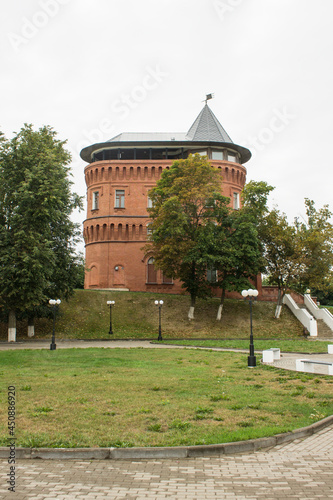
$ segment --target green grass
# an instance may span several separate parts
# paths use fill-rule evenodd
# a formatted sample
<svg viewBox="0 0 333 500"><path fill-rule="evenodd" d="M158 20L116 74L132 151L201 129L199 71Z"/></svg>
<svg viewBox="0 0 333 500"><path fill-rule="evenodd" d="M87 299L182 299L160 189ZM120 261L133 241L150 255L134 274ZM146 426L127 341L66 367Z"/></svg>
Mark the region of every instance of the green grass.
<svg viewBox="0 0 333 500"><path fill-rule="evenodd" d="M14 385L16 389L16 446L39 447L177 446L220 443L267 436L292 430L312 423L333 413L332 377L284 371L261 365L253 369L247 368L247 355L240 353L170 349L106 349L89 348L85 349L32 350L0 351L1 372L0 377L0 443L5 447L8 436L7 421L7 387Z"/></svg>
<svg viewBox="0 0 333 500"><path fill-rule="evenodd" d="M255 350L261 351L266 349L275 348L273 347L280 348L281 352L310 353L327 353L327 345L333 343L328 341L311 341L304 339L298 339L286 340L282 339L260 340L255 339L254 344ZM164 344L180 345L185 346L192 346L209 348L238 349L249 350L249 339L245 340L239 340L235 339L231 340L216 340L210 339L208 340L187 340L167 341L163 341Z"/></svg>
<svg viewBox="0 0 333 500"><path fill-rule="evenodd" d="M157 338L158 330L158 309L154 304L157 294L148 293L96 291L92 290L77 290L74 296L68 301L61 304L56 324L56 339L100 339L109 337L109 309L105 301L112 299L116 302L113 311L113 319L114 339ZM188 322L187 315L190 301L189 296L162 294L157 297L164 300L162 311L162 328L163 338L170 339L212 338L217 339L246 339L249 334L249 304L241 300L226 300L222 320L216 322L216 316L219 304L219 299L198 300L195 312L195 320ZM280 320L274 320L275 303L258 302L253 305L253 322L256 338L265 339L270 338L274 339L303 338L303 327L285 306ZM52 319L36 320L36 339L51 339L52 329ZM27 324L23 322L18 324L18 340L27 338ZM7 340L7 325L0 323L0 340Z"/></svg>

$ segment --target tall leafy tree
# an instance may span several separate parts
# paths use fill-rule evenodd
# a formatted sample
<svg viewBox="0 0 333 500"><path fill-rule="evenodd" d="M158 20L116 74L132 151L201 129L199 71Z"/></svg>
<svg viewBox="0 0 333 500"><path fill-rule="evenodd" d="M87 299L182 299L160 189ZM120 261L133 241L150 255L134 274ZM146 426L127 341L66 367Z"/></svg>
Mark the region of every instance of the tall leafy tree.
<svg viewBox="0 0 333 500"><path fill-rule="evenodd" d="M221 302L218 311L217 320L221 319L226 291L234 291L241 292L244 288L248 288L252 285L250 279L254 279L260 271L264 271L263 262L257 230L254 223L253 217L243 209L237 210L232 210L228 205L218 210L216 222L214 229L214 249L212 252L214 261L212 265L217 271L217 280L215 285L221 288Z"/></svg>
<svg viewBox="0 0 333 500"><path fill-rule="evenodd" d="M221 193L221 174L212 167L206 157L195 155L183 160L176 161L169 170L165 170L157 184L149 193L154 205L149 211L152 222L151 227L152 231L151 242L145 249L153 253L156 265L167 276L179 279L191 298L191 303L188 318L193 320L196 297L206 297L210 292L210 286L206 279L207 264L210 260L209 251L211 246L206 243L214 237L214 206L216 201L222 199Z"/></svg>
<svg viewBox="0 0 333 500"><path fill-rule="evenodd" d="M276 208L264 211L258 219L258 230L262 246L262 250L269 282L278 286L278 298L275 317L279 319L282 309L283 297L289 288L302 293L308 288L327 290L332 282L333 254L333 227L330 221L332 214L326 206L319 210L315 209L314 202L307 199L305 201L307 218L301 224L296 218L293 223L289 223L287 216Z"/></svg>
<svg viewBox="0 0 333 500"><path fill-rule="evenodd" d="M287 216L275 208L267 214L261 222L260 234L264 249L264 257L266 264L266 271L269 278L269 282L278 286L278 299L275 314L276 319L280 317L284 295L289 288L296 288L300 281L302 275L305 271L306 267L305 256L305 244L300 231L293 225L288 223Z"/></svg>
<svg viewBox="0 0 333 500"><path fill-rule="evenodd" d="M330 210L328 204L318 210L315 207L314 201L305 198L306 220L301 224L295 219L295 225L302 236L304 242L305 250L304 258L306 265L305 270L301 277L301 287L315 289L323 291L327 291L333 286L333 226L331 222L333 214Z"/></svg>
<svg viewBox="0 0 333 500"><path fill-rule="evenodd" d="M79 234L78 226L71 221L70 216L74 208L81 207L82 201L78 195L71 193L71 186L69 165L71 158L65 147L65 143L56 138L56 133L51 127L45 126L34 132L32 125L26 125L10 141L1 134L0 156L0 304L9 316L9 341L16 341L16 315L29 312L33 312L51 296L62 298L68 297L73 289L73 284L80 264L75 253L75 244Z"/></svg>

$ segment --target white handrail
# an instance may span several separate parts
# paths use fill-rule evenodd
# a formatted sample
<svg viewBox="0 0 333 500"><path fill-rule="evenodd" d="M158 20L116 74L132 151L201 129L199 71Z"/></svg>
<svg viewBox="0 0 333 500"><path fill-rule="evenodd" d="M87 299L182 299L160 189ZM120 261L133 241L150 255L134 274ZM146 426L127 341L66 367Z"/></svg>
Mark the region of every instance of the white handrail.
<svg viewBox="0 0 333 500"><path fill-rule="evenodd" d="M318 320L318 319L323 320L328 327L333 331L333 316L326 308L320 309L315 302L314 302L309 294L305 294L304 297L304 303L306 307L314 317Z"/></svg>
<svg viewBox="0 0 333 500"><path fill-rule="evenodd" d="M283 298L283 303L288 306L291 311L309 332L310 336L317 336L318 333L317 328L317 321L307 310L299 308L295 301L289 294L285 294Z"/></svg>

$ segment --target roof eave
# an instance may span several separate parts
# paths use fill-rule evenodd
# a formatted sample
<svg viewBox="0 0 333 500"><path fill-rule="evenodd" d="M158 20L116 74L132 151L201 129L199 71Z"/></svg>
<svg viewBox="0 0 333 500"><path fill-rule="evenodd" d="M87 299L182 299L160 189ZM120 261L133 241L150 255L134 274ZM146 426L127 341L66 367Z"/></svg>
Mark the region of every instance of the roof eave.
<svg viewBox="0 0 333 500"><path fill-rule="evenodd" d="M246 148L231 142L198 141L173 141L144 141L140 142L134 141L126 141L112 142L108 141L103 143L97 143L82 149L80 153L81 158L88 163L91 163L92 158L92 154L96 151L103 149L131 148L154 147L152 148L161 147L183 147L189 149L200 147L224 147L232 149L236 151L240 154L242 164L250 160L251 156L251 152Z"/></svg>

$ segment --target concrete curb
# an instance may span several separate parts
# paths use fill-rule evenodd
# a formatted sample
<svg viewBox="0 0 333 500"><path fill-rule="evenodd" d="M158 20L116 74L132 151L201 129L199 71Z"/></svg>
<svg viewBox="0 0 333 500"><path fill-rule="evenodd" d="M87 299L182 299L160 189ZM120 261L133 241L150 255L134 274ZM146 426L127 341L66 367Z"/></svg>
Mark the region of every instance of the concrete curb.
<svg viewBox="0 0 333 500"><path fill-rule="evenodd" d="M306 427L301 428L294 431L269 437L243 441L212 445L187 446L173 447L101 448L38 448L16 448L15 453L15 459L42 459L65 460L69 459L74 460L80 459L85 460L105 460L109 459L118 460L149 459L173 459L207 457L216 457L224 455L232 455L242 453L251 453L310 436L333 424L333 415ZM8 459L10 450L6 447L0 447L0 459Z"/></svg>

